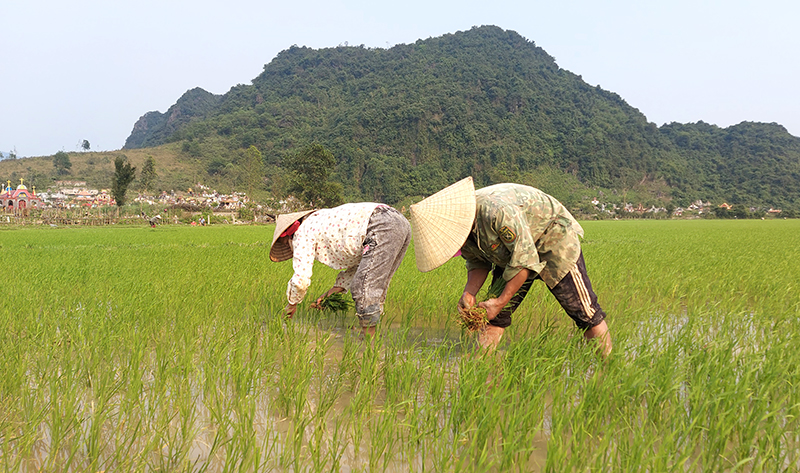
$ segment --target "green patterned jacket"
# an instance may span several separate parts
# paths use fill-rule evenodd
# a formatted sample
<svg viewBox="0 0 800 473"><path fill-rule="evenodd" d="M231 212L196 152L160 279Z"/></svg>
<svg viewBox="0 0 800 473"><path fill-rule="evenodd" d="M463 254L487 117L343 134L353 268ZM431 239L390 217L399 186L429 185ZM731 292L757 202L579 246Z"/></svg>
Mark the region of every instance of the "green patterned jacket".
<svg viewBox="0 0 800 473"><path fill-rule="evenodd" d="M476 218L471 233L462 248L462 255L466 260L467 271L478 268L491 269L494 264L505 269L502 277L508 282L524 267L538 274L551 289L572 269L580 254L580 239L584 234L582 227L562 204L551 196L535 188L517 184L505 183L482 188L475 192L477 201Z"/></svg>

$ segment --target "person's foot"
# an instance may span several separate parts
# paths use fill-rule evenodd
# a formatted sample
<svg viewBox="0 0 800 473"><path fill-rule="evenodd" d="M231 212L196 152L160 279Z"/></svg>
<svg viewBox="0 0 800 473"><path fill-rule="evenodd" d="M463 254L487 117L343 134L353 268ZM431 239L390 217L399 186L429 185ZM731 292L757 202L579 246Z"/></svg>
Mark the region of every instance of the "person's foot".
<svg viewBox="0 0 800 473"><path fill-rule="evenodd" d="M483 348L492 351L496 349L501 339L505 328L488 325L478 334L478 345Z"/></svg>
<svg viewBox="0 0 800 473"><path fill-rule="evenodd" d="M597 353L601 355L605 359L607 359L611 352L613 347L608 327L605 321L603 321L596 326L591 328L584 332L584 338L587 340L597 339Z"/></svg>
<svg viewBox="0 0 800 473"><path fill-rule="evenodd" d="M370 341L374 340L376 333L377 326L367 327L351 326L349 330L353 336L357 336L360 341Z"/></svg>
<svg viewBox="0 0 800 473"><path fill-rule="evenodd" d="M376 332L376 326L371 326L373 327L362 327L362 338L371 338L375 336Z"/></svg>

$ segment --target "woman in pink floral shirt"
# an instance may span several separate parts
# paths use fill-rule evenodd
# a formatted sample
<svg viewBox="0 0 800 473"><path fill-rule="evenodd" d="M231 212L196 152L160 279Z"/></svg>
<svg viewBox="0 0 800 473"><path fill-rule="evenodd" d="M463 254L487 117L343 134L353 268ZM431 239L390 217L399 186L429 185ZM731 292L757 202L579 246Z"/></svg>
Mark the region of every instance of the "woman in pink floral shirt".
<svg viewBox="0 0 800 473"><path fill-rule="evenodd" d="M410 224L398 211L387 205L376 203L352 203L333 208L282 215L278 217L270 255L273 261L293 260L294 274L288 284L286 314L290 317L294 315L297 305L303 300L310 285L314 259L332 268L341 270L332 288L315 301L319 304L324 297L335 292L351 292L356 305L356 315L365 334L373 335L381 316L388 286L394 273L399 266L410 242L411 234Z"/></svg>

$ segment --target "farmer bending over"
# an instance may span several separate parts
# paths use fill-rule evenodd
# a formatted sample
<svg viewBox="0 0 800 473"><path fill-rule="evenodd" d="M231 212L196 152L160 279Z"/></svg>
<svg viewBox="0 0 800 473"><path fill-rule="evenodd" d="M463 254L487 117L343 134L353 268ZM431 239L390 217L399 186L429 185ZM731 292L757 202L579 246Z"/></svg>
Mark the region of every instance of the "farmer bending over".
<svg viewBox="0 0 800 473"><path fill-rule="evenodd" d="M311 282L314 259L332 268L341 270L332 288L316 300L317 305L330 294L351 291L362 330L365 335L374 335L378 323L383 312L383 306L390 280L402 261L410 241L411 233L409 222L395 209L387 205L375 203L354 203L332 208L291 213L278 216L270 252L270 259L277 262L292 259L294 274L288 283L287 292L288 304L285 309L286 316L291 317L295 314L297 306L303 299Z"/></svg>
<svg viewBox="0 0 800 473"><path fill-rule="evenodd" d="M599 339L598 351L606 358L613 348L605 318L606 314L599 305L588 276L580 245L583 229L566 208L553 197L535 188L517 184L505 183L479 189L472 195L462 190L457 199L469 206L474 199L475 211L473 219L467 219L469 229L460 249L461 256L466 260L467 281L458 305L460 311L476 305L476 295L491 272L493 281L499 278L505 279L505 287L500 295L477 304L487 310L488 325L479 335L478 343L485 348L494 349L500 341L505 328L511 325L512 315L527 294L533 282L538 279L543 281L569 316L583 332L586 339ZM439 192L446 193L452 187L473 185L470 177ZM425 207L425 200L410 208L416 230L415 206ZM446 234L454 234L445 227L436 231Z"/></svg>

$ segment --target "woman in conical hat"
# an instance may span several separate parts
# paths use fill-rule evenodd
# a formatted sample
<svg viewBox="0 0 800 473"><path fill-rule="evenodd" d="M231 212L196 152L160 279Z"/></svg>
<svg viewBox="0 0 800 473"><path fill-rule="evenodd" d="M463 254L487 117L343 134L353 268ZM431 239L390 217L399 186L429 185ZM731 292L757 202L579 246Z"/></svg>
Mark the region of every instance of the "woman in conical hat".
<svg viewBox="0 0 800 473"><path fill-rule="evenodd" d="M340 270L333 287L315 301L317 305L331 293L350 291L355 302L357 316L364 334L373 336L383 311L383 306L390 281L401 262L410 243L411 233L409 222L396 210L388 205L376 203L352 203L329 209L311 210L278 216L270 252L271 261L293 260L294 274L287 286L287 304L285 311L288 318L295 314L298 305L304 298L311 281L313 264L317 260L332 268Z"/></svg>
<svg viewBox="0 0 800 473"><path fill-rule="evenodd" d="M417 263L420 270L428 271L440 265L456 253L455 246L460 245L460 255L466 260L467 282L458 304L460 311L476 306L476 296L491 272L493 281L504 280L502 294L477 304L485 309L490 323L479 335L479 344L493 350L500 341L505 328L511 325L511 316L527 294L534 280L542 280L587 339L597 339L599 352L606 357L612 350L611 338L605 320L606 314L598 303L587 273L580 245L583 229L565 207L553 197L533 187L509 183L493 185L470 193L472 182L468 177L411 207L411 219L414 226Z"/></svg>

